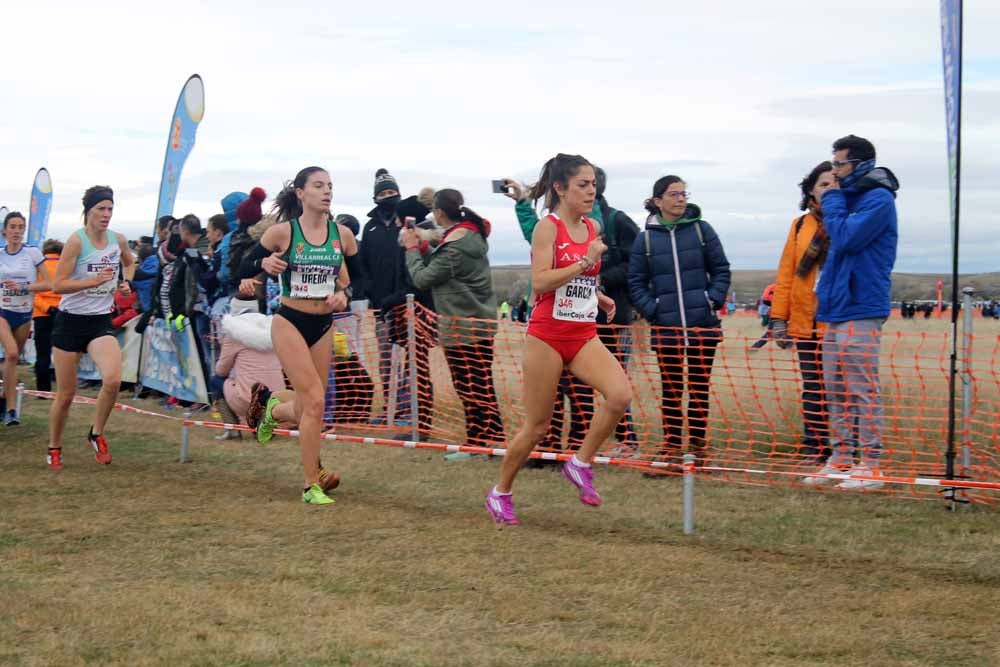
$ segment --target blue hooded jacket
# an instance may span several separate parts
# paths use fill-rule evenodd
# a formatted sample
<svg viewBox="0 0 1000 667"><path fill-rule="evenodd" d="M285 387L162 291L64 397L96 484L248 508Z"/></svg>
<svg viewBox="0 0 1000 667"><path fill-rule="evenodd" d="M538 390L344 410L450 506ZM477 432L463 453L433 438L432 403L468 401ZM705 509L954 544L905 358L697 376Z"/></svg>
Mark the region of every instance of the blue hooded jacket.
<svg viewBox="0 0 1000 667"><path fill-rule="evenodd" d="M891 275L896 257L898 236L895 194L899 187L899 182L889 169L879 167L863 175L848 188L825 191L822 198L823 223L830 239L830 249L817 287L818 307L816 318L820 322L837 323L866 319L887 318L890 312Z"/></svg>

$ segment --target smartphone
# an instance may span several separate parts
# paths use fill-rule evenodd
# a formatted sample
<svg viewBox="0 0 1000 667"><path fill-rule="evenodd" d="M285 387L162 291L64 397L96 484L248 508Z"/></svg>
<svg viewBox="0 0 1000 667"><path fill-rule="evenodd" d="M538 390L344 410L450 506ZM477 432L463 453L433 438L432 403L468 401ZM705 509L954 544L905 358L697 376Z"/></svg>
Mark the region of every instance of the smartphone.
<svg viewBox="0 0 1000 667"><path fill-rule="evenodd" d="M505 180L492 180L492 192L499 194L507 194L508 190L508 187Z"/></svg>
<svg viewBox="0 0 1000 667"><path fill-rule="evenodd" d="M412 216L406 216L404 219L404 226L411 229L415 228L416 219Z"/></svg>

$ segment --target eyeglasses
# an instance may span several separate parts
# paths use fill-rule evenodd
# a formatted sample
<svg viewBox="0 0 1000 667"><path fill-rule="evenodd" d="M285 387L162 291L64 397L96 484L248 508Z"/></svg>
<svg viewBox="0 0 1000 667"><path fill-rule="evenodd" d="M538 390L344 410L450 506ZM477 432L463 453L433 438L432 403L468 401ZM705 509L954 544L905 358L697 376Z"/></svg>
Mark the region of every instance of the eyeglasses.
<svg viewBox="0 0 1000 667"><path fill-rule="evenodd" d="M665 192L663 196L668 196L676 200L683 199L689 199L692 193L689 191L675 191L673 192Z"/></svg>
<svg viewBox="0 0 1000 667"><path fill-rule="evenodd" d="M838 169L849 165L854 163L858 163L863 160L857 159L848 159L846 160L832 160L831 164L834 169Z"/></svg>

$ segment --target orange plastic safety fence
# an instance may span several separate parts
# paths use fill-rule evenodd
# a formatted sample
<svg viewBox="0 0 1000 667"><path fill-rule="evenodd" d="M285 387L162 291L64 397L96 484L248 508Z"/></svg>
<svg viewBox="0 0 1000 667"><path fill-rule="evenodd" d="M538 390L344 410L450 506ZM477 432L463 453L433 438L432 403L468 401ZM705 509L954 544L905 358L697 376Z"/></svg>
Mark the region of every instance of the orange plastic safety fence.
<svg viewBox="0 0 1000 667"><path fill-rule="evenodd" d="M820 331L816 341L798 341L786 350L765 336L757 318L728 316L718 332L654 330L644 323L602 330L601 339L624 364L635 394L627 417L599 452L606 455L675 462L679 474L682 453L696 453L700 470L719 480L832 488L841 480L805 476L818 470L831 446L843 465L866 464L893 480L943 477L945 470L950 342L947 321L890 319L880 333L862 329ZM500 447L517 433L525 418L522 358L526 326L508 321L447 320L416 305L412 346L405 306L386 319L371 311L336 321L343 335L334 366L336 398L330 408L335 424L388 437L410 439L414 403L420 436L434 441ZM964 421L958 402L955 471L961 478L1000 486L1000 444L997 421L1000 410L999 324L977 319L978 332L962 337L973 349L967 371L972 390L971 411ZM539 448L549 451L572 449L581 443L601 397L567 373L562 379L549 432ZM933 496L942 489L914 484L888 484L874 490L893 494ZM462 331L459 346L440 347L439 330ZM976 490L975 500L992 501L998 497L991 490ZM416 383L410 381L410 347L416 368Z"/></svg>

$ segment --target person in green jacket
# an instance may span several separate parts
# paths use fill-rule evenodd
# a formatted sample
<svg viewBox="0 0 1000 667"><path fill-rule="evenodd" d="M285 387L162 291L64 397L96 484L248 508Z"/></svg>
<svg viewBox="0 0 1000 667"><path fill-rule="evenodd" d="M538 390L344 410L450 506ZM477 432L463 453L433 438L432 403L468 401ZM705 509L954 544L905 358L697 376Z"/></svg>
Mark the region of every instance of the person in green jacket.
<svg viewBox="0 0 1000 667"><path fill-rule="evenodd" d="M399 233L405 248L406 266L416 289L431 291L437 313L440 342L452 376L455 389L464 406L468 443L477 446L494 446L506 440L493 380L494 335L497 329L497 305L487 253L490 223L465 206L462 194L455 189L442 189L435 194L432 211L436 222L445 230L440 243L434 250L421 254L419 235L415 229L405 228Z"/></svg>

